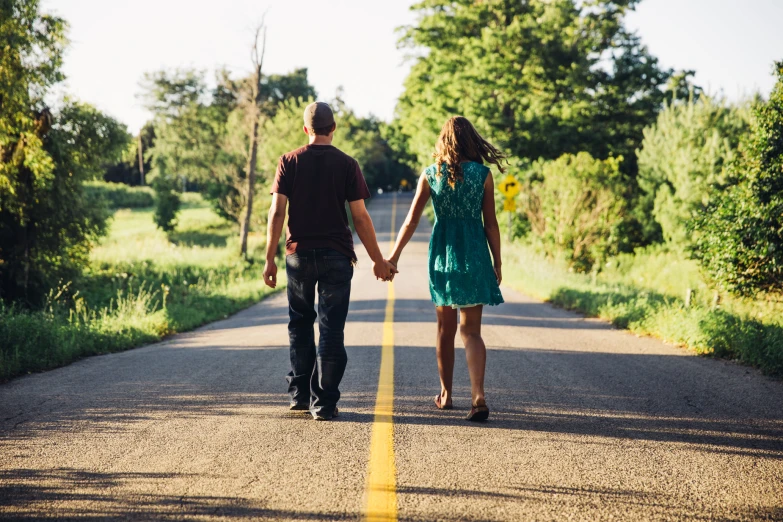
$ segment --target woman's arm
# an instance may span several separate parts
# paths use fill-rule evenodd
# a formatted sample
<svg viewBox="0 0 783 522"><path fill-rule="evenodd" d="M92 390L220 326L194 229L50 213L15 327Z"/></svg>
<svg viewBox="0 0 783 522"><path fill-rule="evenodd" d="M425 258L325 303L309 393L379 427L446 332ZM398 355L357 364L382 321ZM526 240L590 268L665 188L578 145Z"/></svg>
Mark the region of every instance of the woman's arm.
<svg viewBox="0 0 783 522"><path fill-rule="evenodd" d="M427 180L426 174L422 173L420 177L415 196L405 221L398 235L390 260L396 267L402 251L413 235L418 225L424 209L430 197L430 187Z"/></svg>
<svg viewBox="0 0 783 522"><path fill-rule="evenodd" d="M499 285L502 280L502 273L501 246L500 233L495 209L494 188L493 174L489 173L484 184L484 194L482 208L485 232L494 263L494 268L498 283Z"/></svg>

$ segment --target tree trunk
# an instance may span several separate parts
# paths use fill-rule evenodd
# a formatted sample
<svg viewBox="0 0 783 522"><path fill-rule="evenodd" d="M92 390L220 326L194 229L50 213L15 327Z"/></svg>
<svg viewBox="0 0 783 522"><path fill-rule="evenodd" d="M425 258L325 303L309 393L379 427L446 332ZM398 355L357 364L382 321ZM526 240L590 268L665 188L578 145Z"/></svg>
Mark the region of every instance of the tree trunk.
<svg viewBox="0 0 783 522"><path fill-rule="evenodd" d="M256 165L258 142L258 131L259 123L257 115L254 115L251 127L250 138L250 148L248 162L246 169L247 177L247 182L246 193L247 195L245 215L241 225L240 238L240 254L247 259L247 243L252 213L254 190L256 178Z"/></svg>
<svg viewBox="0 0 783 522"><path fill-rule="evenodd" d="M262 71L266 42L266 27L262 18L261 23L256 27L254 44L250 51L253 65L253 73L249 101L251 125L250 124L248 162L246 168L246 178L247 182L246 191L246 204L245 215L241 223L240 236L240 255L247 260L247 244L250 227L256 178L256 169L258 142L261 95L262 91ZM259 51L259 39L262 39L261 48Z"/></svg>

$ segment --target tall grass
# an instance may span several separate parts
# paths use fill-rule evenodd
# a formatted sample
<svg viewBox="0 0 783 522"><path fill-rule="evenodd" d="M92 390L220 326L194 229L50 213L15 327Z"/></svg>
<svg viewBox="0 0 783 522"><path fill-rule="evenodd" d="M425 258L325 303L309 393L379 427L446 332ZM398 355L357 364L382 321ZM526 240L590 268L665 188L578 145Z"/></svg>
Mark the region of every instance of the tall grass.
<svg viewBox="0 0 783 522"><path fill-rule="evenodd" d="M655 336L693 349L699 353L734 359L759 368L770 374L783 376L783 302L735 299L725 295L716 303L714 290L701 276L697 264L674 253L654 249L621 256L610 261L600 274L587 275L570 272L567 268L543 257L524 244L516 243L506 248L505 261L507 283L527 293L565 307L606 319L618 326L638 333ZM693 290L690 305L686 306L685 296L688 289Z"/></svg>
<svg viewBox="0 0 783 522"><path fill-rule="evenodd" d="M109 236L92 251L90 267L79 280L65 283L58 289L53 290L46 308L37 312L29 312L0 305L0 381L25 373L55 368L85 356L128 349L229 315L263 298L271 291L263 284L262 264L241 260L235 227L221 219L197 197L190 197L180 216L178 228L169 236L156 229L152 222L152 209L119 210L115 213ZM263 246L263 236L256 234L250 237L250 251L257 254Z"/></svg>

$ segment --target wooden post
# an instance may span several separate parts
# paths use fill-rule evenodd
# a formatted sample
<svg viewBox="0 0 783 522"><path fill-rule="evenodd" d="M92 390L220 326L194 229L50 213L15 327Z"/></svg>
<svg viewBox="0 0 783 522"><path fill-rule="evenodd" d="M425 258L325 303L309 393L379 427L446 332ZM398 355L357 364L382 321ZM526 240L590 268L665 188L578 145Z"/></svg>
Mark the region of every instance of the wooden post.
<svg viewBox="0 0 783 522"><path fill-rule="evenodd" d="M720 295L718 290L715 290L712 302L712 309L714 310L718 308L720 304Z"/></svg>
<svg viewBox="0 0 783 522"><path fill-rule="evenodd" d="M510 244L513 238L512 233L513 219L513 215L511 211L507 211L508 216L507 227L507 239Z"/></svg>
<svg viewBox="0 0 783 522"><path fill-rule="evenodd" d="M691 305L692 299L694 292L691 288L688 288L686 292L685 305L688 309Z"/></svg>
<svg viewBox="0 0 783 522"><path fill-rule="evenodd" d="M138 136L138 157L140 176L140 183L143 187L145 184L145 178L143 161L142 140L141 133L141 129Z"/></svg>

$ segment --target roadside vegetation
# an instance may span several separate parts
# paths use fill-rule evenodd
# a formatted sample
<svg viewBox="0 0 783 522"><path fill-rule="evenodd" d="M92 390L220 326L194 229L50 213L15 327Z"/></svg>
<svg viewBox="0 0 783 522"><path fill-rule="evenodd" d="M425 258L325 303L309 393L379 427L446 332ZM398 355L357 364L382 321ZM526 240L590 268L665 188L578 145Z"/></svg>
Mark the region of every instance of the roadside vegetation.
<svg viewBox="0 0 783 522"><path fill-rule="evenodd" d="M607 262L603 270L589 274L579 273L569 269L566 263L554 261L522 242L515 242L504 250L505 283L527 294L563 307L607 320L616 326L695 350L699 354L728 358L756 367L769 374L783 376L783 302L778 300L750 299L717 294L721 298L717 302L714 287L704 279L697 262L658 248L621 255ZM689 288L691 292L690 303L687 296Z"/></svg>
<svg viewBox="0 0 783 522"><path fill-rule="evenodd" d="M0 305L0 381L25 373L49 369L63 365L85 356L128 349L226 317L258 301L271 292L263 283L263 264L247 262L236 256L238 237L236 226L219 217L197 194L188 194L180 213L177 227L168 236L154 226L152 208L122 209L115 212L109 226L109 234L92 250L88 266L79 277L51 290L42 309L27 310L11 305ZM250 236L249 248L259 259L264 242L259 233Z"/></svg>

